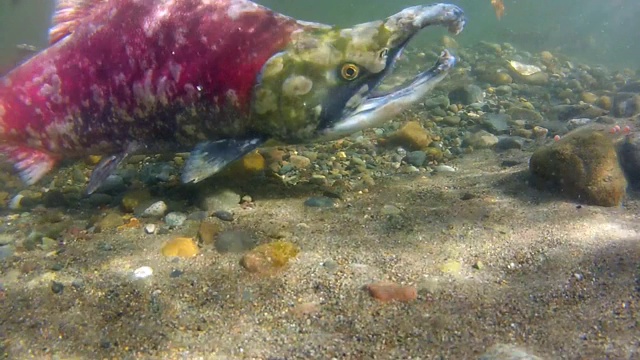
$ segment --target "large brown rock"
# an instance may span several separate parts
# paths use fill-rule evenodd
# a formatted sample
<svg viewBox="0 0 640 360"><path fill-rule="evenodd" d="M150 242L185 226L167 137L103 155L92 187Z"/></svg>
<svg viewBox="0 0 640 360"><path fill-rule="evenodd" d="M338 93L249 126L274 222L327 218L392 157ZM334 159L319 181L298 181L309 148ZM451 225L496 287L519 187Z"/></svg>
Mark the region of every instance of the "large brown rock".
<svg viewBox="0 0 640 360"><path fill-rule="evenodd" d="M549 185L557 185L565 193L587 204L603 206L618 206L626 193L627 182L619 163L615 147L611 138L606 131L586 128L568 134L560 140L551 145L540 148L533 153L530 162L530 170L537 185L545 187Z"/></svg>

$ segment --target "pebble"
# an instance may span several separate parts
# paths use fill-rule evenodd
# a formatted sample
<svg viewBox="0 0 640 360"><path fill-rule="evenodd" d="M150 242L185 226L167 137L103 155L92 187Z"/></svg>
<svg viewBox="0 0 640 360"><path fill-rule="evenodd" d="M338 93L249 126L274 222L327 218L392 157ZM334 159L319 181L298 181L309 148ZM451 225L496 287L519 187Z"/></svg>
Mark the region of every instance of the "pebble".
<svg viewBox="0 0 640 360"><path fill-rule="evenodd" d="M434 169L436 172L445 173L451 173L456 172L456 169L454 167L447 165L442 164L435 166Z"/></svg>
<svg viewBox="0 0 640 360"><path fill-rule="evenodd" d="M427 110L431 110L437 108L447 108L450 106L450 102L448 97L446 96L439 96L431 98L430 98L424 101L423 105Z"/></svg>
<svg viewBox="0 0 640 360"><path fill-rule="evenodd" d="M451 260L440 266L440 270L444 273L459 273L462 268L462 264L459 261Z"/></svg>
<svg viewBox="0 0 640 360"><path fill-rule="evenodd" d="M421 151L417 150L419 151L414 151L407 153L407 155L406 159L409 164L419 167L423 165L426 160L427 154L423 151Z"/></svg>
<svg viewBox="0 0 640 360"><path fill-rule="evenodd" d="M498 137L484 130L481 130L477 132L470 135L465 138L463 142L463 146L472 147L478 149L490 148L496 145L499 141Z"/></svg>
<svg viewBox="0 0 640 360"><path fill-rule="evenodd" d="M304 203L305 206L310 207L327 208L331 208L335 206L335 203L334 199L328 197L322 196L318 197L312 197L307 199Z"/></svg>
<svg viewBox="0 0 640 360"><path fill-rule="evenodd" d="M492 133L497 134L501 134L509 132L509 126L508 122L512 119L509 115L505 114L501 114L487 113L482 116L483 125L486 129Z"/></svg>
<svg viewBox="0 0 640 360"><path fill-rule="evenodd" d="M291 155L289 159L289 161L295 168L299 169L303 169L309 167L311 164L311 160L308 158L304 156L298 155Z"/></svg>
<svg viewBox="0 0 640 360"><path fill-rule="evenodd" d="M286 266L290 260L296 257L300 250L298 246L290 242L281 240L261 245L255 248L243 256L240 263L247 271L254 273L270 273L278 270Z"/></svg>
<svg viewBox="0 0 640 360"><path fill-rule="evenodd" d="M473 84L462 86L455 89L448 94L449 99L451 103L460 103L464 105L468 105L484 101L484 94L482 89L478 86Z"/></svg>
<svg viewBox="0 0 640 360"><path fill-rule="evenodd" d="M77 290L81 290L84 288L85 284L84 280L82 279L75 279L71 282L71 286L75 289Z"/></svg>
<svg viewBox="0 0 640 360"><path fill-rule="evenodd" d="M177 227L182 226L187 219L187 215L183 213L179 212L170 212L165 216L164 220L167 225L171 227Z"/></svg>
<svg viewBox="0 0 640 360"><path fill-rule="evenodd" d="M51 289L53 293L57 294L61 294L62 293L64 289L64 285L62 283L54 281L52 281L51 285Z"/></svg>
<svg viewBox="0 0 640 360"><path fill-rule="evenodd" d="M541 360L543 359L535 355L529 353L525 350L514 345L508 344L497 344L488 349L486 352L479 357L478 360Z"/></svg>
<svg viewBox="0 0 640 360"><path fill-rule="evenodd" d="M102 193L93 193L88 197L87 202L91 205L95 207L98 207L110 204L113 200L113 197L110 195Z"/></svg>
<svg viewBox="0 0 640 360"><path fill-rule="evenodd" d="M540 123L544 119L542 115L536 111L522 107L513 107L508 109L506 113L514 120L525 120L529 122L536 123Z"/></svg>
<svg viewBox="0 0 640 360"><path fill-rule="evenodd" d="M500 136L499 139L498 143L496 145L496 149L501 150L518 149L522 149L524 146L524 139L520 137L512 136Z"/></svg>
<svg viewBox="0 0 640 360"><path fill-rule="evenodd" d="M421 150L428 147L432 143L432 138L429 132L421 126L423 125L416 121L409 121L404 126L394 133L389 136L384 142L387 142L391 145L400 146L407 149L416 150Z"/></svg>
<svg viewBox="0 0 640 360"><path fill-rule="evenodd" d="M4 246L0 246L0 261L6 260L7 259L14 255L15 251L15 246L11 245L2 245Z"/></svg>
<svg viewBox="0 0 640 360"><path fill-rule="evenodd" d="M162 217L166 212L168 208L167 205L164 201L158 201L153 203L142 212L142 216L149 217Z"/></svg>
<svg viewBox="0 0 640 360"><path fill-rule="evenodd" d="M147 266L142 266L142 267L135 269L133 273L134 277L138 279L143 279L148 277L152 275L153 274L153 270L151 267Z"/></svg>
<svg viewBox="0 0 640 360"><path fill-rule="evenodd" d="M115 174L111 174L102 182L95 192L104 193L113 193L121 191L125 189L125 185L124 180L120 175Z"/></svg>
<svg viewBox="0 0 640 360"><path fill-rule="evenodd" d="M220 231L220 224L208 221L202 221L199 226L197 236L199 243L207 245L213 244L216 237Z"/></svg>
<svg viewBox="0 0 640 360"><path fill-rule="evenodd" d="M212 213L214 214L212 215L221 220L230 222L234 220L234 214L229 211L223 210L219 210Z"/></svg>
<svg viewBox="0 0 640 360"><path fill-rule="evenodd" d="M384 215L400 215L402 212L403 211L394 205L386 204L382 207L381 213Z"/></svg>
<svg viewBox="0 0 640 360"><path fill-rule="evenodd" d="M153 234L156 232L157 228L158 227L154 224L147 224L144 226L144 230L146 234Z"/></svg>
<svg viewBox="0 0 640 360"><path fill-rule="evenodd" d="M234 209L239 205L241 200L241 196L231 190L227 189L224 189L208 194L203 197L200 202L201 208L211 214L215 213L215 212L220 210L229 211Z"/></svg>
<svg viewBox="0 0 640 360"><path fill-rule="evenodd" d="M121 202L124 211L129 212L133 212L137 208L143 204L151 199L151 195L148 189L144 189L131 191L125 194L122 199Z"/></svg>
<svg viewBox="0 0 640 360"><path fill-rule="evenodd" d="M192 257L197 255L199 251L198 247L196 243L192 238L182 237L178 237L170 240L166 242L163 246L161 250L162 255L166 257L178 257L187 258Z"/></svg>
<svg viewBox="0 0 640 360"><path fill-rule="evenodd" d="M220 233L217 237L214 246L217 251L221 253L240 253L254 248L257 244L257 240L255 235L246 231L236 230L231 230Z"/></svg>
<svg viewBox="0 0 640 360"><path fill-rule="evenodd" d="M175 270L172 270L169 276L171 277L169 278L176 278L182 275L183 273L184 272L178 269L173 269Z"/></svg>
<svg viewBox="0 0 640 360"><path fill-rule="evenodd" d="M114 229L124 224L124 220L123 220L122 216L114 212L110 212L99 221L96 225L96 230L99 231Z"/></svg>
<svg viewBox="0 0 640 360"><path fill-rule="evenodd" d="M398 301L403 302L409 302L417 299L417 289L412 286L405 286L386 281L382 281L367 285L366 287L372 297L382 302Z"/></svg>
<svg viewBox="0 0 640 360"><path fill-rule="evenodd" d="M459 126L461 121L461 118L458 116L446 116L442 118L442 123L448 126Z"/></svg>
<svg viewBox="0 0 640 360"><path fill-rule="evenodd" d="M151 163L145 165L140 172L140 177L143 183L148 184L155 184L159 182L166 182L170 180L172 175L175 171L175 167L168 163Z"/></svg>

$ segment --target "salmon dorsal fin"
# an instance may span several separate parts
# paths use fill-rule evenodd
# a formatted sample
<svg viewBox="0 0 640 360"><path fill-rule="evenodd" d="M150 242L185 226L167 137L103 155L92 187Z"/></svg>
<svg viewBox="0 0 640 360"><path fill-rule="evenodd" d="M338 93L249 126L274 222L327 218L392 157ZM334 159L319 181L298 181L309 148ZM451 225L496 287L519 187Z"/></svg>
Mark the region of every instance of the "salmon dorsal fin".
<svg viewBox="0 0 640 360"><path fill-rule="evenodd" d="M74 32L77 25L79 23L86 17L91 14L92 10L102 4L109 0L58 0L53 18L53 25L49 32L49 40L50 44L53 44Z"/></svg>

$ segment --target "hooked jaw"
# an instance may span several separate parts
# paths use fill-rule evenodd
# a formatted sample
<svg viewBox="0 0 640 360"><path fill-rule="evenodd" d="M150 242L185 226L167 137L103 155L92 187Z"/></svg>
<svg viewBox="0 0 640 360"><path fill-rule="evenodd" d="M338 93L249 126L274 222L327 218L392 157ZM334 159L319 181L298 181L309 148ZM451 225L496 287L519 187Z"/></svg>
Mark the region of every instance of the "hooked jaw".
<svg viewBox="0 0 640 360"><path fill-rule="evenodd" d="M348 136L358 131L379 126L408 108L411 105L419 101L441 81L455 65L456 59L449 51L444 50L433 67L421 73L405 86L388 93L366 98L355 110L335 123L330 127L320 131L320 140L333 140Z"/></svg>
<svg viewBox="0 0 640 360"><path fill-rule="evenodd" d="M455 65L457 60L448 50L444 50L433 67L419 74L407 85L383 94L377 94L374 88L368 88L365 94L357 94L359 105L352 109L345 108L341 117L318 131L320 140L331 140L340 138L368 128L376 127L396 116L413 104L419 101L441 81ZM425 27L432 25L445 25L450 33L457 34L462 31L466 22L463 11L458 6L447 4L435 4L426 6L415 6L404 10L386 19L384 25L391 35L388 41L389 57L386 67L377 81L376 86L382 81L384 77L391 73L397 59L412 37Z"/></svg>

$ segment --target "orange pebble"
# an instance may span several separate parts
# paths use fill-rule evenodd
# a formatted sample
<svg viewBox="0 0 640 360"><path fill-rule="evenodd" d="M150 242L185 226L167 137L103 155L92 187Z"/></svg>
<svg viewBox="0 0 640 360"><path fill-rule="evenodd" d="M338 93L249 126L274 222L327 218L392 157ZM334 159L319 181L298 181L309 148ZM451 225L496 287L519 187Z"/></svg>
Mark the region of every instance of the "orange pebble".
<svg viewBox="0 0 640 360"><path fill-rule="evenodd" d="M417 299L417 291L415 287L411 286L404 286L389 282L378 282L367 285L367 289L372 297L383 302L395 301L408 302Z"/></svg>

